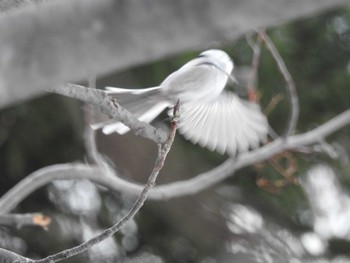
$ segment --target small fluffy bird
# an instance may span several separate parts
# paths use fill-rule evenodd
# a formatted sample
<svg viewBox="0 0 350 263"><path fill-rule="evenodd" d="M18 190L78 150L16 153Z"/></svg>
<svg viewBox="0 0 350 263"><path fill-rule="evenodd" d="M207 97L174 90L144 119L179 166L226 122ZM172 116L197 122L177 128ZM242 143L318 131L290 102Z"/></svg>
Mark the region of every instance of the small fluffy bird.
<svg viewBox="0 0 350 263"><path fill-rule="evenodd" d="M212 49L203 52L197 57L193 59L171 74L158 86L144 89L127 89L111 87L106 87L107 92L117 98L118 103L132 113L141 121L150 123L167 108L172 108L180 99L180 116L178 124L178 131L187 139L193 143L217 152L234 156L236 153L259 147L260 143L266 141L268 130L267 120L256 103L246 101L241 99L233 93L224 89L231 75L234 65L228 54L221 50ZM129 131L128 127L117 121L113 122L109 121L93 127L102 129L103 133L108 134L115 132L123 134Z"/></svg>

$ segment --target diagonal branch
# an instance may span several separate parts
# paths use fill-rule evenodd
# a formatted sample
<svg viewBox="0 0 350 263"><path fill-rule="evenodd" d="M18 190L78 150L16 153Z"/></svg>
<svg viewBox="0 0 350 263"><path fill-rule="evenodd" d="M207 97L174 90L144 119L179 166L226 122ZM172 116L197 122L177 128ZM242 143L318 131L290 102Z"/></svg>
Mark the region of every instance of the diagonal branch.
<svg viewBox="0 0 350 263"><path fill-rule="evenodd" d="M48 91L73 98L95 106L97 109L113 118L114 118L120 121L130 128L131 132L135 134L152 140L158 144L166 142L167 137L166 133L162 129L157 129L151 125L140 121L128 111L118 104L116 100L112 99L105 91L86 87L74 84L67 83L67 84L48 89Z"/></svg>
<svg viewBox="0 0 350 263"><path fill-rule="evenodd" d="M30 259L19 255L15 253L2 248L0 248L0 258L1 262L6 263L12 263L29 262L30 260Z"/></svg>

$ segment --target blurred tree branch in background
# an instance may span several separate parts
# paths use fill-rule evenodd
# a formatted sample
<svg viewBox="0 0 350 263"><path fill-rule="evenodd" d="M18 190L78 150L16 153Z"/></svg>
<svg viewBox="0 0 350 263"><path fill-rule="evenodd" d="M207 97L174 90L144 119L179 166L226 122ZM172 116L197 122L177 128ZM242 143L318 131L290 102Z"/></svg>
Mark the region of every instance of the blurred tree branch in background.
<svg viewBox="0 0 350 263"><path fill-rule="evenodd" d="M79 245L54 254L40 260L31 260L20 256L16 254L0 248L0 262L26 262L50 263L57 262L79 254L89 249L93 246L113 235L125 226L134 217L144 204L147 199L149 192L155 185L158 176L165 163L166 158L171 148L175 137L180 111L180 103L178 100L175 106L174 104L173 115L171 122L170 130L165 141L157 143L158 147L158 154L152 171L133 205L127 213L111 227L106 229L97 235L85 242ZM45 218L41 215L27 214L29 215L0 215L0 223L10 225L10 222L18 226L31 224L27 221L33 222L33 224L45 227L52 221L47 218ZM32 186L39 178L27 177L28 181ZM25 186L22 191L29 190ZM95 90L90 89L90 93Z"/></svg>
<svg viewBox="0 0 350 263"><path fill-rule="evenodd" d="M230 41L249 31L282 23L286 21L334 7L348 1L342 0L297 0L293 1L251 0L238 2L229 0L207 1L184 0L174 1L153 0L143 3L135 0L125 1L99 0L74 0L50 1L40 0L36 1L0 1L0 8L0 109L49 91L75 98L93 105L101 111L123 122L130 127L133 133L152 140L166 151L160 151L150 180L145 187L139 184L128 181L119 176L99 154L93 138L90 142L90 155L94 160L94 164L71 163L48 166L40 169L27 176L0 198L0 220L5 225L32 225L31 218L42 214L19 215L9 213L29 195L41 187L55 180L76 180L87 179L110 190L140 197L128 215L114 227L106 230L105 238L117 231L129 220L133 217L146 199L163 200L196 194L234 175L237 170L255 163L266 160L286 150L301 151L307 147L312 150L324 145L327 136L350 124L350 110L347 110L330 120L308 132L293 135L298 117L299 106L293 80L278 54L275 59L286 82L288 98L291 102L292 114L288 122L284 138L278 138L256 150L242 154L235 159L230 158L211 170L199 174L192 178L161 185L153 188L154 182L168 152L176 129L171 129L172 138L167 137L166 132L139 121L107 96L105 92L72 84L61 85L69 81L82 81L92 74L101 75L119 71L185 51L213 46L226 41ZM27 259L0 248L0 261L8 262ZM254 86L254 79L257 73L260 50L260 45L255 54L255 72L250 84ZM100 241L98 237L84 244L81 251ZM64 251L56 255L58 260L77 252L71 252ZM260 33L261 41L271 44L266 35ZM41 226L45 222L40 221L32 224ZM270 46L270 51L276 55L276 51Z"/></svg>
<svg viewBox="0 0 350 263"><path fill-rule="evenodd" d="M349 109L320 126L306 133L290 136L285 139L281 138L274 141L256 150L239 155L236 159L229 159L220 165L211 170L184 181L179 181L154 187L150 192L148 198L154 200L163 200L196 194L230 177L234 176L235 171L258 162L266 160L286 150L297 150L306 146L318 145L329 135L350 124L350 111ZM81 164L59 164L45 167L29 175L0 198L0 214L4 214L8 213L13 209L30 194L38 189L54 180L83 179L89 180L110 190L138 196L142 189L142 185L130 182L120 177L101 159L100 162L105 164L99 167L95 165Z"/></svg>
<svg viewBox="0 0 350 263"><path fill-rule="evenodd" d="M188 50L203 48L234 39L257 28L273 26L294 19L337 6L348 2L344 0L311 0L279 1L265 0L233 1L229 0L207 1L185 0L174 1L152 0L142 3L136 0L124 1L102 0L67 0L57 1L0 1L0 8L3 12L0 16L0 108L5 107L40 94L48 87L56 86L62 83L82 81L92 74L100 75L123 70L139 64L146 63Z"/></svg>

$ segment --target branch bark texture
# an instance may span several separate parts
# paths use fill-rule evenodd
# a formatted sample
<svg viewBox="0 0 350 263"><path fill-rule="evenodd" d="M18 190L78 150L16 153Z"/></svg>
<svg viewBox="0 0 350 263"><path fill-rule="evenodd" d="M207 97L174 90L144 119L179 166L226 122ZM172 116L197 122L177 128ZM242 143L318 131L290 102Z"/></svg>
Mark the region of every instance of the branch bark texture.
<svg viewBox="0 0 350 263"><path fill-rule="evenodd" d="M2 13L0 19L0 108L42 93L45 88L67 82L76 82L87 78L92 74L100 75L123 70L139 64L146 63L188 50L212 47L221 42L230 41L249 31L263 27L268 27L343 4L348 0L279 0L240 0L236 1L226 0L177 0L150 0L142 2L135 0L124 1L120 0L62 0L60 1L48 1L39 5L22 5L17 9L10 5L3 9L11 11Z"/></svg>
<svg viewBox="0 0 350 263"><path fill-rule="evenodd" d="M151 125L147 123L139 121L138 119L125 109L118 104L117 101L113 100L105 91L68 83L60 86L48 89L49 91L72 98L77 99L84 102L88 104L94 105L97 109L113 118L117 119L127 125L133 133L152 140L157 144L165 142L167 138L167 134L161 129L157 129Z"/></svg>

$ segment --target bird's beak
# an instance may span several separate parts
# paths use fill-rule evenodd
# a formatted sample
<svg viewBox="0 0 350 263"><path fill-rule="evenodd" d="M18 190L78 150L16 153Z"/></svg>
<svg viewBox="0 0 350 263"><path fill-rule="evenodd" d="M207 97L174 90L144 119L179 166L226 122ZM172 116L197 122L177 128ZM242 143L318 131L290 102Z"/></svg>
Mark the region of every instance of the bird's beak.
<svg viewBox="0 0 350 263"><path fill-rule="evenodd" d="M229 74L229 79L232 83L237 84L239 84L238 80L234 77L236 76L230 75Z"/></svg>

